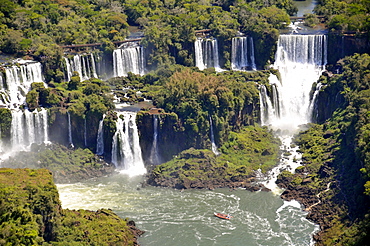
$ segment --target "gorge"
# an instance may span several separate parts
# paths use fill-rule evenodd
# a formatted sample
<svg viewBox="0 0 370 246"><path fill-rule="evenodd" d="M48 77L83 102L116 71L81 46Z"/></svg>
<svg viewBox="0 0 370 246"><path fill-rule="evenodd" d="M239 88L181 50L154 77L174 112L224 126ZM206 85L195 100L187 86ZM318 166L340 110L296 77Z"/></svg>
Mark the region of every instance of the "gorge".
<svg viewBox="0 0 370 246"><path fill-rule="evenodd" d="M369 224L367 219L370 189L368 157L369 123L369 46L363 10L369 8L361 3L352 3L358 7L341 14L327 7L327 2L318 2L315 14L304 16L304 23L289 25L289 19L297 10L292 1L252 1L246 2L228 1L147 1L55 1L39 4L6 1L7 8L0 7L0 34L0 51L7 55L1 56L0 81L0 167L48 169L53 173L63 208L95 210L108 207L121 217L133 219L138 227L147 232L138 240L141 245L246 245L346 245L365 245ZM234 218L229 221L217 220L212 212L230 213ZM0 230L0 244L7 241L6 230ZM0 169L3 176L13 172L9 169ZM36 175L32 169L25 169L28 176ZM43 240L50 242L49 236L43 236ZM352 21L343 25L345 18Z"/></svg>

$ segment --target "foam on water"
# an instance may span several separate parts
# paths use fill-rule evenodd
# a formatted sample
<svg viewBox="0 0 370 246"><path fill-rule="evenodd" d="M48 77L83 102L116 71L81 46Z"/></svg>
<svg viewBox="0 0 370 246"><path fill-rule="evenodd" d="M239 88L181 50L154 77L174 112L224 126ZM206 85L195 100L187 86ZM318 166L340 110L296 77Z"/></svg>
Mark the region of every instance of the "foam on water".
<svg viewBox="0 0 370 246"><path fill-rule="evenodd" d="M128 217L134 220L139 228L147 232L138 240L141 245L260 245L268 246L273 245L309 245L311 240L310 234L314 230L315 226L304 219L305 212L293 202L284 203L280 198L270 193L262 192L253 193L240 189L232 191L227 189L207 190L178 190L154 187L139 187L143 177L139 176L132 178L119 174L115 176L88 181L84 183L58 185L63 208L76 209L81 208L95 210L102 208L111 208L119 215L124 218ZM217 218L213 216L213 212L230 213L233 217L230 221Z"/></svg>

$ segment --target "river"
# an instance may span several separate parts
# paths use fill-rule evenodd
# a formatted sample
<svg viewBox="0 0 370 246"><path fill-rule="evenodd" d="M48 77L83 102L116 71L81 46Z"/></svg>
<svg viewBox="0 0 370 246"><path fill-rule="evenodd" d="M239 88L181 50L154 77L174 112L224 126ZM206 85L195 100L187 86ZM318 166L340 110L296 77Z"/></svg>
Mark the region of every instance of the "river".
<svg viewBox="0 0 370 246"><path fill-rule="evenodd" d="M261 245L265 246L300 245L313 245L312 235L319 227L305 219L306 214L297 201L287 202L270 192L251 192L241 189L231 190L227 189L205 190L179 190L147 186L141 187L143 176L130 177L123 174L116 175L73 184L57 184L63 208L96 210L102 208L110 208L121 217L134 220L138 228L147 232L139 240L139 244L143 246L187 245L239 245L248 246ZM230 220L223 220L214 216L213 212L229 213L234 217Z"/></svg>

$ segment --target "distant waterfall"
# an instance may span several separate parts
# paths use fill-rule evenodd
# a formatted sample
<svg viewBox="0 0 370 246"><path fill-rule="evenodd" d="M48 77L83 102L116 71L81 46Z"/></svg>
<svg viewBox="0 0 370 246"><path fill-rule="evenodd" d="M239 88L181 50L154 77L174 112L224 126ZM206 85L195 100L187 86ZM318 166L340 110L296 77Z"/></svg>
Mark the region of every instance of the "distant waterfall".
<svg viewBox="0 0 370 246"><path fill-rule="evenodd" d="M87 120L85 116L84 123L84 146L87 147Z"/></svg>
<svg viewBox="0 0 370 246"><path fill-rule="evenodd" d="M212 118L210 117L209 116L210 120L210 131L211 137L210 135L211 140L211 144L212 150L215 155L220 155L220 153L217 149L217 146L215 142L214 135L213 127Z"/></svg>
<svg viewBox="0 0 370 246"><path fill-rule="evenodd" d="M234 70L256 70L253 39L252 37L236 37L232 39L232 44L231 65L231 69Z"/></svg>
<svg viewBox="0 0 370 246"><path fill-rule="evenodd" d="M1 129L1 125L0 127L0 153L2 153L3 152L2 147L2 142Z"/></svg>
<svg viewBox="0 0 370 246"><path fill-rule="evenodd" d="M10 110L12 114L11 131L11 145L13 150L24 150L34 143L39 144L48 142L48 129L47 110L43 109L41 111L35 110L31 112L27 110L23 111L19 109Z"/></svg>
<svg viewBox="0 0 370 246"><path fill-rule="evenodd" d="M217 40L213 38L198 38L195 42L195 61L196 65L200 70L204 70L204 69L213 67L217 70L221 70L219 63L218 47Z"/></svg>
<svg viewBox="0 0 370 246"><path fill-rule="evenodd" d="M72 135L72 130L71 119L70 114L67 110L68 124L68 134L69 146L72 148L74 148L73 140Z"/></svg>
<svg viewBox="0 0 370 246"><path fill-rule="evenodd" d="M140 75L144 75L145 71L144 63L144 52L143 47L138 44L133 42L128 42L130 43L125 43L122 47L113 51L113 72L115 77L127 76L129 72Z"/></svg>
<svg viewBox="0 0 370 246"><path fill-rule="evenodd" d="M153 141L151 150L150 155L150 161L152 165L158 165L162 163L158 151L158 128L159 122L158 115L153 114Z"/></svg>
<svg viewBox="0 0 370 246"><path fill-rule="evenodd" d="M116 131L113 137L112 150L112 162L117 168L122 169L122 172L131 175L140 175L146 173L146 171L142 157L141 149L139 141L139 137L136 122L136 113L132 112L117 112L118 118L116 124Z"/></svg>
<svg viewBox="0 0 370 246"><path fill-rule="evenodd" d="M279 132L279 136L283 144L280 148L291 153L290 157L282 156L279 165L269 172L269 179L263 184L267 187L273 190L278 190L275 183L278 175L282 170L287 170L294 171L296 167L300 165L301 154L297 151L298 147L291 148L291 144L293 135L298 129L300 125L311 122L313 104L322 85L318 84L312 98L310 94L313 84L317 82L324 69L327 59L327 37L324 35L281 35L278 41L277 50L275 59L274 68L279 70L281 77L281 81L274 75L270 75L271 95L267 95L266 87L260 85L261 123L271 127Z"/></svg>
<svg viewBox="0 0 370 246"><path fill-rule="evenodd" d="M104 120L106 115L104 113L103 116L99 123L98 133L97 135L97 139L96 154L99 155L103 155L104 153L104 135L103 128Z"/></svg>
<svg viewBox="0 0 370 246"><path fill-rule="evenodd" d="M25 103L25 99L26 99L25 95L31 90L31 84L34 82L43 82L44 80L42 74L42 67L40 62L34 62L22 61L19 66L13 66L5 68L5 84L3 83L3 87L7 88L7 91L3 90L5 94L7 94L4 104L8 104L11 107L17 107Z"/></svg>
<svg viewBox="0 0 370 246"><path fill-rule="evenodd" d="M74 71L78 73L81 81L87 80L91 78L98 78L95 59L93 54L84 54L82 55L78 54L74 56L73 55L73 59L64 58L66 65L66 70L65 72L67 81L70 81Z"/></svg>

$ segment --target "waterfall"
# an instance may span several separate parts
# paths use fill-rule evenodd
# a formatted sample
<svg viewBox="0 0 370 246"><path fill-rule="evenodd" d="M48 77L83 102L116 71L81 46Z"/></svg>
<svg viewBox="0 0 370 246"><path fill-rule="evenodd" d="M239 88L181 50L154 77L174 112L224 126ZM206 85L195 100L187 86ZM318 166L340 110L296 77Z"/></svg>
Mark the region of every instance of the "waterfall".
<svg viewBox="0 0 370 246"><path fill-rule="evenodd" d="M73 59L69 60L68 58L64 57L64 58L66 65L66 70L65 72L67 81L70 81L74 71L78 73L81 81L87 80L91 78L98 78L98 77L96 69L96 64L94 56L91 52L90 54L84 54L82 55L78 54L73 56Z"/></svg>
<svg viewBox="0 0 370 246"><path fill-rule="evenodd" d="M201 70L205 70L203 69L214 67L217 71L221 71L221 69L219 65L219 61L218 48L217 40L213 38L198 38L195 42L195 60L196 66Z"/></svg>
<svg viewBox="0 0 370 246"><path fill-rule="evenodd" d="M312 106L310 109L310 93L313 83L316 82L323 71L327 59L326 35L281 35L279 39L274 68L279 70L281 77L281 81L278 81L275 76L270 76L270 84L274 85L277 91L274 102L274 107L279 109L279 114L274 114L273 118L268 119L268 123L272 125L274 129L296 129L300 125L310 122Z"/></svg>
<svg viewBox="0 0 370 246"><path fill-rule="evenodd" d="M91 52L90 56L92 68L92 77L97 78L98 78L97 72L96 69L96 62L93 54Z"/></svg>
<svg viewBox="0 0 370 246"><path fill-rule="evenodd" d="M8 100L4 100L9 104L10 107L17 107L25 103L26 98L26 94L31 90L31 84L34 82L43 82L44 80L42 74L42 68L41 63L37 62L32 62L20 60L17 60L17 62L22 62L17 66L5 67L5 83L4 87L8 90L3 92L7 94Z"/></svg>
<svg viewBox="0 0 370 246"><path fill-rule="evenodd" d="M150 161L152 165L158 165L162 163L158 151L158 126L159 124L158 115L153 114L153 141L151 150L150 155Z"/></svg>
<svg viewBox="0 0 370 246"><path fill-rule="evenodd" d="M97 139L96 154L99 155L103 155L104 153L104 137L103 128L104 120L106 115L104 113L103 116L99 123L98 133L97 135Z"/></svg>
<svg viewBox="0 0 370 246"><path fill-rule="evenodd" d="M70 147L73 148L74 148L74 146L72 136L72 130L71 121L70 114L67 110L68 122L68 135L69 139L68 137Z"/></svg>
<svg viewBox="0 0 370 246"><path fill-rule="evenodd" d="M87 147L87 120L85 115L84 124L84 146Z"/></svg>
<svg viewBox="0 0 370 246"><path fill-rule="evenodd" d="M19 109L10 110L12 114L11 131L11 146L13 150L27 150L31 144L35 143L38 144L44 143L48 143L48 129L47 110L43 109L39 111L35 110L32 112L28 110L23 111Z"/></svg>
<svg viewBox="0 0 370 246"><path fill-rule="evenodd" d="M6 93L5 84L5 79L3 77L2 73L0 73L0 104L4 106L8 104L9 104L10 100L9 99L7 91Z"/></svg>
<svg viewBox="0 0 370 246"><path fill-rule="evenodd" d="M280 163L277 167L273 168L269 174L270 178L263 184L267 187L277 192L277 188L275 182L277 177L281 170L289 170L293 172L300 164L298 160L302 157L297 151L299 147L291 148L291 144L294 133L299 129L299 125L309 123L311 120L313 105L321 86L317 86L312 98L310 98L310 94L313 84L316 83L323 71L327 60L327 44L325 35L281 35L278 41L277 50L275 59L274 68L279 70L281 77L280 82L275 75L270 75L270 84L272 87L272 95L271 106L262 85L260 88L261 103L262 107L261 110L268 110L267 117L261 117L261 122L270 126L274 129L279 131L279 136L282 142L281 151L291 153L290 157L282 156Z"/></svg>
<svg viewBox="0 0 370 246"><path fill-rule="evenodd" d="M309 117L311 120L316 119L318 115L313 115L314 110L317 103L317 98L320 91L323 85L321 83L317 83L315 90L315 91L310 102L309 109L309 113L310 113Z"/></svg>
<svg viewBox="0 0 370 246"><path fill-rule="evenodd" d="M211 116L209 117L210 119L210 131L211 137L210 135L211 141L211 145L213 153L217 156L218 155L220 155L220 153L217 149L217 146L215 142L214 136L213 125Z"/></svg>
<svg viewBox="0 0 370 246"><path fill-rule="evenodd" d="M146 171L142 157L141 149L139 141L139 137L136 122L136 113L132 112L117 112L118 118L116 124L116 131L113 137L112 150L112 162L117 168L122 169L122 172L130 175L131 176L136 175L140 175L146 173Z"/></svg>
<svg viewBox="0 0 370 246"><path fill-rule="evenodd" d="M256 67L254 53L254 49L253 38L251 37L236 37L232 39L232 47L231 62L231 66L232 70L256 70Z"/></svg>
<svg viewBox="0 0 370 246"><path fill-rule="evenodd" d="M260 113L261 125L266 125L267 120L273 117L271 116L276 113L272 103L270 98L268 95L267 90L265 85L260 85L259 91L260 107Z"/></svg>
<svg viewBox="0 0 370 246"><path fill-rule="evenodd" d="M66 69L65 73L66 77L66 81L69 82L71 80L72 74L72 70L71 65L68 58L64 57L64 58Z"/></svg>
<svg viewBox="0 0 370 246"><path fill-rule="evenodd" d="M144 51L143 47L138 44L134 42L130 42L123 45L123 46L113 51L113 67L114 77L127 76L129 72L140 75L144 75Z"/></svg>
<svg viewBox="0 0 370 246"><path fill-rule="evenodd" d="M2 147L2 139L1 126L0 127L0 153L2 153L3 152Z"/></svg>

